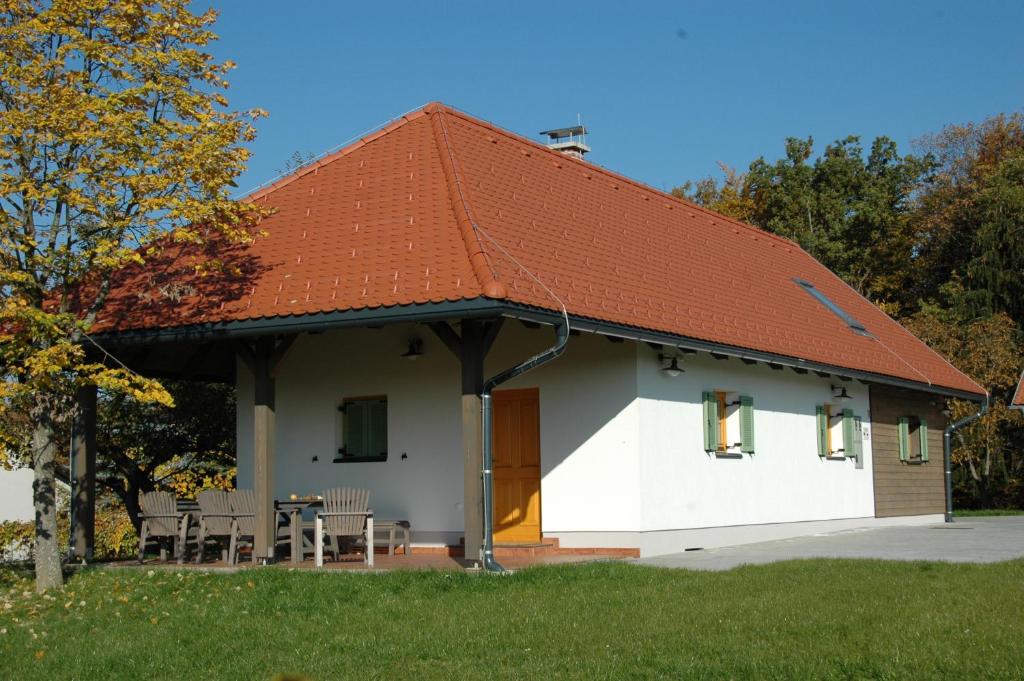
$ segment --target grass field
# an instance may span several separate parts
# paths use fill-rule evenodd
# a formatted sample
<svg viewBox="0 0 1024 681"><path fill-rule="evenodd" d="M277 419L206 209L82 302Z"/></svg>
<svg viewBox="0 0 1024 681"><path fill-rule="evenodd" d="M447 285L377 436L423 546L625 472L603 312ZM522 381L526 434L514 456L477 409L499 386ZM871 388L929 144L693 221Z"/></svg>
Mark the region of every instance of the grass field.
<svg viewBox="0 0 1024 681"><path fill-rule="evenodd" d="M974 517L997 516L1009 516L1024 515L1024 510L1016 509L980 509L976 510L956 510L953 517Z"/></svg>
<svg viewBox="0 0 1024 681"><path fill-rule="evenodd" d="M674 571L612 563L530 569L504 577L446 572L402 572L367 574L294 572L271 568L220 574L163 570L89 570L72 577L64 591L45 598L27 592L31 584L10 571L0 577L0 673L1 679L269 679L284 671L317 680L399 678L869 678L1020 678L1024 665L1024 561L985 565L814 560L741 568L721 573Z"/></svg>

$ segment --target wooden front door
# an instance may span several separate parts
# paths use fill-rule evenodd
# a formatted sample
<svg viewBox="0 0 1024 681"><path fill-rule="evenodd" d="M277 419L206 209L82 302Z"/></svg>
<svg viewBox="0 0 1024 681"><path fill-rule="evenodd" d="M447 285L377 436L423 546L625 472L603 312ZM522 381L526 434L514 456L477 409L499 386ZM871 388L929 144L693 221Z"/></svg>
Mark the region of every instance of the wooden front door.
<svg viewBox="0 0 1024 681"><path fill-rule="evenodd" d="M540 494L539 394L537 388L496 391L493 395L493 461L494 539L496 543L539 543L541 537Z"/></svg>

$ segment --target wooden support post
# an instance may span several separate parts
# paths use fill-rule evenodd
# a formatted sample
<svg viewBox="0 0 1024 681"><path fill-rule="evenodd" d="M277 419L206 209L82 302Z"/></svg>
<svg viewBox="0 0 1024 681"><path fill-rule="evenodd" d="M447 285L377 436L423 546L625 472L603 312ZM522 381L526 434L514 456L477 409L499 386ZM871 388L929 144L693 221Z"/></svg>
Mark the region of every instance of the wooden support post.
<svg viewBox="0 0 1024 681"><path fill-rule="evenodd" d="M478 561L482 559L483 520L482 467L482 444L481 399L484 377L483 330L480 323L473 320L464 320L461 325L460 355L462 394L461 402L462 412L462 431L464 486L464 555L467 560Z"/></svg>
<svg viewBox="0 0 1024 681"><path fill-rule="evenodd" d="M503 318L491 321L461 320L461 334L457 334L446 323L435 323L430 325L434 332L459 359L461 368L461 410L464 486L463 512L464 516L464 555L467 560L478 562L482 560L483 538L482 433L482 406L481 397L484 381L484 360L502 325Z"/></svg>
<svg viewBox="0 0 1024 681"><path fill-rule="evenodd" d="M296 337L290 335L279 342L271 337L258 339L252 346L244 345L239 346L239 354L252 373L254 380L254 484L255 508L253 554L255 561L274 562L276 537L276 512L274 505L275 432L276 399L275 378L277 368Z"/></svg>
<svg viewBox="0 0 1024 681"><path fill-rule="evenodd" d="M72 427L71 441L72 457L72 474L73 559L88 561L93 558L95 538L95 497L97 389L95 385L81 386L77 393L77 411Z"/></svg>
<svg viewBox="0 0 1024 681"><path fill-rule="evenodd" d="M275 443L275 381L271 373L270 361L273 350L273 340L260 339L255 346L254 397L254 495L256 500L253 549L255 560L273 561L275 541L273 497L274 491Z"/></svg>

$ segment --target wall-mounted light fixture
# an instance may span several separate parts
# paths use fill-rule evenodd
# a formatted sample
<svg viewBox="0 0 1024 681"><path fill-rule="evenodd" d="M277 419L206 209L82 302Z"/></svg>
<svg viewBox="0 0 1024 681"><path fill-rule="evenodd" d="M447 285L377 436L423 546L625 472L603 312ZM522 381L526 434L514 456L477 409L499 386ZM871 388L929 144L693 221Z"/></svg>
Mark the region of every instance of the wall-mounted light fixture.
<svg viewBox="0 0 1024 681"><path fill-rule="evenodd" d="M947 419L951 416L952 412L950 405L948 400L943 400L942 405L941 412Z"/></svg>
<svg viewBox="0 0 1024 681"><path fill-rule="evenodd" d="M841 386L831 385L832 397L837 400L843 401L850 400L851 396L849 395L845 386Z"/></svg>
<svg viewBox="0 0 1024 681"><path fill-rule="evenodd" d="M408 348L406 352L402 354L402 357L409 360L414 360L423 355L422 339L413 336L408 342Z"/></svg>
<svg viewBox="0 0 1024 681"><path fill-rule="evenodd" d="M662 366L662 371L667 375L675 378L686 371L679 365L679 359L677 355L671 355L659 354L658 356Z"/></svg>

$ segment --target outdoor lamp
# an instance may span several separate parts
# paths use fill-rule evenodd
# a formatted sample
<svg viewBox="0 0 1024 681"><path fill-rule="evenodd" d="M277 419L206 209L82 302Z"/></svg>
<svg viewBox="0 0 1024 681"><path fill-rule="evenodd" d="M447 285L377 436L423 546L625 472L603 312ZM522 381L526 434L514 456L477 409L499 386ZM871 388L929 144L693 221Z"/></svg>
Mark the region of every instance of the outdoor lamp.
<svg viewBox="0 0 1024 681"><path fill-rule="evenodd" d="M844 401L852 398L848 393L845 386L839 386L831 385L832 395L835 399Z"/></svg>
<svg viewBox="0 0 1024 681"><path fill-rule="evenodd" d="M402 357L410 360L414 360L423 355L422 340L417 337L412 337L408 343L408 348L406 352L402 354Z"/></svg>
<svg viewBox="0 0 1024 681"><path fill-rule="evenodd" d="M674 378L685 372L685 370L679 366L678 357L674 356L659 355L659 360L663 365L667 360L669 363L662 367L662 371L667 375Z"/></svg>

